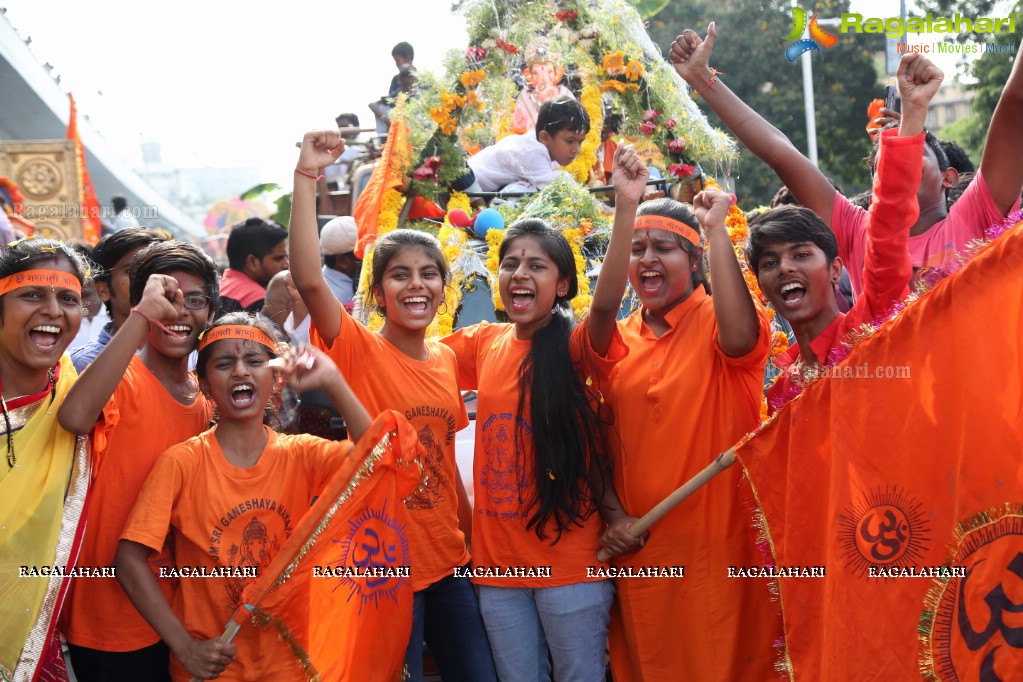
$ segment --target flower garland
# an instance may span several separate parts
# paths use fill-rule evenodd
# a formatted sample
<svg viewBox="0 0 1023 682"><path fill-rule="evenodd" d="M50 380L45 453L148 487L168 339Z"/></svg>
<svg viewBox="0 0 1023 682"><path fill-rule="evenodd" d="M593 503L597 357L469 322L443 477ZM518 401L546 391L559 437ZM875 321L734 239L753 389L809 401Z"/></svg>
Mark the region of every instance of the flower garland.
<svg viewBox="0 0 1023 682"><path fill-rule="evenodd" d="M583 87L580 101L590 118L590 129L581 146L579 155L566 169L579 183L586 183L596 162L597 150L600 145L601 134L603 127L603 107L600 87L591 83Z"/></svg>
<svg viewBox="0 0 1023 682"><path fill-rule="evenodd" d="M458 265L460 256L468 249L467 237L463 230L452 225L449 216L453 210L460 209L467 214L471 214L471 202L463 192L452 192L447 205L448 212L438 233L441 249L450 271L450 280L444 291L444 311L439 310L427 331L428 337L443 337L453 332L455 318L459 310L465 284L465 274Z"/></svg>
<svg viewBox="0 0 1023 682"><path fill-rule="evenodd" d="M500 296L499 288L496 284L498 280L499 260L499 250L505 234L504 230L491 229L486 233L487 250L486 267L492 278L492 297L494 305L496 311L504 312L505 310L502 300Z"/></svg>
<svg viewBox="0 0 1023 682"><path fill-rule="evenodd" d="M366 246L356 297L356 310L360 313L356 315L371 331L380 331L386 318L373 308L371 286L373 276L372 269L374 246L372 242ZM396 189L390 189L385 192L381 201L381 209L378 217L377 234L375 240L398 228L400 213L405 202L405 197Z"/></svg>
<svg viewBox="0 0 1023 682"><path fill-rule="evenodd" d="M581 321L588 314L592 298L589 279L585 274L587 270L585 258L582 254L581 250L585 237L584 229L580 228L562 230L564 235L570 246L574 257L578 280L578 294L570 303L574 314L577 321Z"/></svg>

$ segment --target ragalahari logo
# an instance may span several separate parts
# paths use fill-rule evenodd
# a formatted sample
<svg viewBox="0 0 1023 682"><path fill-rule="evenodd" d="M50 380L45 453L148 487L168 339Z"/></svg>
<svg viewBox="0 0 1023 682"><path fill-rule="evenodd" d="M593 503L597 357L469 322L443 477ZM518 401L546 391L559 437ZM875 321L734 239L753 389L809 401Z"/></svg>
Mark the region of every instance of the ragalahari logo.
<svg viewBox="0 0 1023 682"><path fill-rule="evenodd" d="M834 46L839 40L838 36L827 31L820 27L818 23L818 15L814 14L809 23L809 38L802 38L807 27L807 13L804 9L797 7L792 7L792 30L785 38L785 40L795 41L786 48L785 54L790 63L794 62L802 53L813 50L820 54L822 47L826 49Z"/></svg>

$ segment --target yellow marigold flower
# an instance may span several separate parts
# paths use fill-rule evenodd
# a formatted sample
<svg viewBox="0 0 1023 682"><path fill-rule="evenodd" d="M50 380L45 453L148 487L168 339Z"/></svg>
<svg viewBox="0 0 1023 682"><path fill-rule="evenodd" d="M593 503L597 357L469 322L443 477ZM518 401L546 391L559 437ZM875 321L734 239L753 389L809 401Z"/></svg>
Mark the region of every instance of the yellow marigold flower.
<svg viewBox="0 0 1023 682"><path fill-rule="evenodd" d="M453 119L449 117L444 121L440 123L440 129L443 134L447 135L454 134L457 129L457 122Z"/></svg>
<svg viewBox="0 0 1023 682"><path fill-rule="evenodd" d="M645 70L642 64L638 61L634 60L630 60L624 69L624 74L627 79L631 81L637 81L643 74Z"/></svg>

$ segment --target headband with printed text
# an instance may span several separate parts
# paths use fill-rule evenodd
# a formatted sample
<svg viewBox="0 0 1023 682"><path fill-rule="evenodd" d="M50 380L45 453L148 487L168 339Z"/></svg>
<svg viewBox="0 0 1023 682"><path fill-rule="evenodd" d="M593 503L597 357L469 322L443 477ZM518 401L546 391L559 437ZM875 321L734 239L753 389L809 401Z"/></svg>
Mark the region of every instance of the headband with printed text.
<svg viewBox="0 0 1023 682"><path fill-rule="evenodd" d="M700 238L699 233L690 226L682 222L664 216L656 215L643 215L636 218L634 226L634 230L648 229L661 229L669 231L682 237L691 243L695 246L699 246L700 242Z"/></svg>
<svg viewBox="0 0 1023 682"><path fill-rule="evenodd" d="M260 330L254 327L242 325L223 325L203 334L198 348L201 352L205 347L217 341L229 339L235 339L255 342L265 346L273 352L276 352L276 343Z"/></svg>
<svg viewBox="0 0 1023 682"><path fill-rule="evenodd" d="M0 279L0 296L16 289L33 286L41 286L58 287L75 291L79 296L81 292L81 284L75 276L64 271L44 269L35 269L16 273Z"/></svg>

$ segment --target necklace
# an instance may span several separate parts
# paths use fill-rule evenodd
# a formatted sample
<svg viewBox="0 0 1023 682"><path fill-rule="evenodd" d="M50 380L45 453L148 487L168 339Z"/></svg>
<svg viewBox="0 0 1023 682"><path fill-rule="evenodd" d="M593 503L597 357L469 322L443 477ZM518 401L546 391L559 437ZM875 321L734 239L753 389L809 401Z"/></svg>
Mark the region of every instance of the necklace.
<svg viewBox="0 0 1023 682"><path fill-rule="evenodd" d="M12 426L10 419L10 415L6 401L2 395L2 383L0 383L0 404L5 424L8 449L7 458L7 463L11 469L15 468L17 462L13 439ZM47 386L42 393L49 392L51 404L55 397L55 367L50 367L47 372L48 381Z"/></svg>

